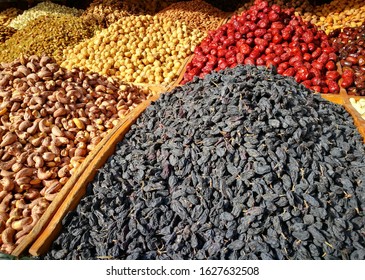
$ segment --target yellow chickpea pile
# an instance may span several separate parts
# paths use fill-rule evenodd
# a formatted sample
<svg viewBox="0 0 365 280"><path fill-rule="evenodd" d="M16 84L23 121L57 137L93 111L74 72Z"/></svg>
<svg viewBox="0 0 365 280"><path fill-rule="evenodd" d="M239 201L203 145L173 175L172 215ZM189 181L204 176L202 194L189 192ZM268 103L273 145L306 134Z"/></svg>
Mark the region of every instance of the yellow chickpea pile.
<svg viewBox="0 0 365 280"><path fill-rule="evenodd" d="M127 82L144 83L168 85L178 77L179 71L184 61L193 51L196 45L200 43L205 34L199 30L195 29L189 29L186 24L178 21L173 22L166 19L148 15L146 16L130 16L122 18L90 39L80 43L74 47L64 51L64 61L62 66L69 69L76 67L106 75L116 76Z"/></svg>

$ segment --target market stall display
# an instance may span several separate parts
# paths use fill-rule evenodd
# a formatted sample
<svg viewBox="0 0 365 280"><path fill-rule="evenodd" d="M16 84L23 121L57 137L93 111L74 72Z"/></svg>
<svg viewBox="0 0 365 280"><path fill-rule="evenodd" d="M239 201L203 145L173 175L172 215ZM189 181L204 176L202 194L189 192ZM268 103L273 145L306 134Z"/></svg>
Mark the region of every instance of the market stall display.
<svg viewBox="0 0 365 280"><path fill-rule="evenodd" d="M364 110L364 2L359 0L330 2L305 0L207 1L90 0L86 1L53 1L61 4L84 9L80 10L47 2L33 1L23 13L14 8L0 11L0 258L39 256L44 259L365 259L364 221L365 191L364 160L365 125ZM247 3L233 13L234 7Z"/></svg>
<svg viewBox="0 0 365 280"><path fill-rule="evenodd" d="M364 155L364 146L351 118L343 108L311 94L309 90L288 77L284 77L262 67L238 66L193 81L164 95L146 110L118 145L116 152L99 171L75 211L70 213L63 221L63 229L45 259L95 259L107 256L114 259L326 259L363 259L365 255L362 210L365 206Z"/></svg>

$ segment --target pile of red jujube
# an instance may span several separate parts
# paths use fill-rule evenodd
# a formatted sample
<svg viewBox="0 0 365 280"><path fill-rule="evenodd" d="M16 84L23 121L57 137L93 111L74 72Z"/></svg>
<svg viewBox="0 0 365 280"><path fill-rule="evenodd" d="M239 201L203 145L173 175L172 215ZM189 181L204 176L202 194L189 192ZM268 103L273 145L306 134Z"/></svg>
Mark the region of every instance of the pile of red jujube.
<svg viewBox="0 0 365 280"><path fill-rule="evenodd" d="M347 89L348 94L355 95L365 96L365 21L359 28L344 28L342 32L338 29L329 34L332 42L332 45L338 53L341 65L343 69L341 84L343 88Z"/></svg>
<svg viewBox="0 0 365 280"><path fill-rule="evenodd" d="M313 24L306 22L294 15L294 9L283 9L277 5L269 6L267 2L259 0L248 10L240 15L234 15L229 22L214 31L210 31L200 45L195 48L192 60L188 65L181 84L191 81L195 76L202 77L211 72L222 70L228 67L234 67L238 64L249 64L270 67L275 66L279 74L294 77L296 81L317 92L326 93L339 93L338 81L340 77L336 67L337 56L325 32L317 29Z"/></svg>

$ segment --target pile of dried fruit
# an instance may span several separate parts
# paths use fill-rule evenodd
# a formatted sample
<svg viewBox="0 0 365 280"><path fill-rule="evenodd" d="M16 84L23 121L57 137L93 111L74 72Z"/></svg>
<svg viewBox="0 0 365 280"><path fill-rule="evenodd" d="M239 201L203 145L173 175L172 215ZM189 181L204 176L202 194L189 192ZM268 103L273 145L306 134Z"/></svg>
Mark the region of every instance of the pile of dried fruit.
<svg viewBox="0 0 365 280"><path fill-rule="evenodd" d="M177 78L181 67L184 61L192 52L196 45L200 42L204 35L200 30L188 28L185 23L177 21L173 21L155 16L146 16L130 16L122 18L90 39L80 43L73 48L65 49L65 60L62 65L69 69L75 66L105 75L120 77L123 81L130 82L160 84L168 85Z"/></svg>
<svg viewBox="0 0 365 280"><path fill-rule="evenodd" d="M66 216L63 222L63 230L44 259L96 259L101 256L121 259L365 259L364 215L365 201L365 154L360 135L344 108L326 101L291 79L254 66L238 66L193 81L166 94L148 108L119 144L115 153L98 173L75 211Z"/></svg>
<svg viewBox="0 0 365 280"><path fill-rule="evenodd" d="M201 0L192 0L194 1L180 2L171 5L158 13L156 15L162 18L166 18L172 21L184 21L190 29L198 29L202 31L207 31L212 30L218 28L220 24L227 16L227 14L205 2Z"/></svg>
<svg viewBox="0 0 365 280"><path fill-rule="evenodd" d="M10 8L0 12L0 25L4 26L8 26L13 19L19 14L21 13L21 10L19 10L15 8Z"/></svg>
<svg viewBox="0 0 365 280"><path fill-rule="evenodd" d="M81 16L88 21L94 21L103 27L107 27L121 18L126 16L135 15L150 14L154 13L156 1L147 1L147 6L141 5L140 1L133 1L103 0L94 0Z"/></svg>
<svg viewBox="0 0 365 280"><path fill-rule="evenodd" d="M128 111L146 98L148 94L147 90L122 84L109 78L102 77L97 74L88 75L76 69L69 71L59 67L50 57L40 57L32 56L28 58L22 58L9 64L2 63L0 67L0 237L0 251L11 253L15 247L30 231L39 219L55 196L88 154Z"/></svg>
<svg viewBox="0 0 365 280"><path fill-rule="evenodd" d="M216 30L211 32L194 51L194 57L188 65L182 83L190 81L196 76L202 77L214 70L218 71L239 64L244 64L275 66L280 74L294 77L296 81L317 92L326 93L339 93L339 87L337 83L340 77L336 64L337 56L334 49L330 45L327 35L311 24L302 21L300 17L294 16L293 9L282 9L277 5L268 6L266 1L257 0L250 9L239 16L233 16L229 22Z"/></svg>
<svg viewBox="0 0 365 280"><path fill-rule="evenodd" d="M330 33L332 45L338 53L341 65L343 70L341 86L347 90L348 94L365 96L365 21L359 28L344 28L342 32L338 29Z"/></svg>
<svg viewBox="0 0 365 280"><path fill-rule="evenodd" d="M61 15L67 15L80 16L83 11L77 9L64 6L53 3L49 1L47 1L38 4L32 8L27 10L12 20L9 26L18 29L22 29L26 27L30 22L42 16Z"/></svg>
<svg viewBox="0 0 365 280"><path fill-rule="evenodd" d="M29 55L41 55L46 54L54 57L58 62L62 62L63 51L66 47L75 45L82 40L92 37L95 33L96 29L96 25L93 25L77 17L70 15L51 15L47 16L42 16L31 22L24 28L20 30L10 39L4 44L0 46L0 62L8 62L12 61L20 56L20 54Z"/></svg>
<svg viewBox="0 0 365 280"><path fill-rule="evenodd" d="M0 24L0 43L3 43L11 37L16 31L16 29L9 27L5 26L1 26Z"/></svg>

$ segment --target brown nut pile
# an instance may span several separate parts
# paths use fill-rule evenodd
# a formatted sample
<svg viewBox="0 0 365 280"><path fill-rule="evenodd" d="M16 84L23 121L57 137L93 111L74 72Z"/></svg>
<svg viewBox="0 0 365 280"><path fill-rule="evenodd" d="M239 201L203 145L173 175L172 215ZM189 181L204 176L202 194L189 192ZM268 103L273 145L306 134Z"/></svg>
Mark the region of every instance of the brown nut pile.
<svg viewBox="0 0 365 280"><path fill-rule="evenodd" d="M81 16L84 19L88 21L94 22L104 28L109 26L117 21L122 17L133 15L152 14L155 8L150 8L144 7L137 1L132 0L130 1L106 0L94 0ZM146 2L152 2L148 5L153 6L156 0Z"/></svg>
<svg viewBox="0 0 365 280"><path fill-rule="evenodd" d="M146 83L168 85L177 78L182 65L184 61L192 52L196 45L200 43L205 34L199 30L188 28L185 23L177 21L173 21L155 16L130 16L121 18L119 21L111 25L93 37L80 43L74 47L64 51L64 61L61 65L68 69L76 66L86 70L97 72L103 75L116 76L127 82Z"/></svg>
<svg viewBox="0 0 365 280"><path fill-rule="evenodd" d="M97 27L77 17L70 15L52 15L39 17L30 23L24 28L15 33L10 39L0 46L0 62L11 62L22 54L27 55L44 55L42 54L53 56L59 63L62 59L63 51L66 47L75 45L79 42L94 35Z"/></svg>
<svg viewBox="0 0 365 280"><path fill-rule="evenodd" d="M1 12L0 13L0 25L7 26L8 26L13 19L19 14L21 13L21 10L14 8L10 8L5 10Z"/></svg>
<svg viewBox="0 0 365 280"><path fill-rule="evenodd" d="M49 57L45 56L41 57L32 56L28 58L22 57L9 64L2 63L0 69L0 251L11 253L14 249L30 231L56 195L88 154L102 139L111 128L133 108L148 97L149 91L133 86L120 83L118 81L95 74L87 74L77 69L70 71L62 68Z"/></svg>
<svg viewBox="0 0 365 280"><path fill-rule="evenodd" d="M192 29L198 29L205 32L216 29L219 26L223 19L227 18L227 13L224 12L205 2L201 0L195 0L191 1L185 2L180 2L173 4L156 14L156 15L160 17L169 19L172 21L178 20L179 21L185 21L188 27Z"/></svg>
<svg viewBox="0 0 365 280"><path fill-rule="evenodd" d="M16 31L16 29L6 26L4 26L0 25L0 43L3 43L11 37Z"/></svg>

